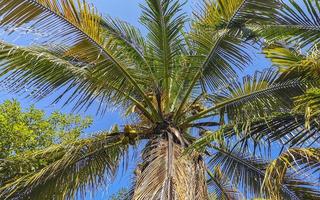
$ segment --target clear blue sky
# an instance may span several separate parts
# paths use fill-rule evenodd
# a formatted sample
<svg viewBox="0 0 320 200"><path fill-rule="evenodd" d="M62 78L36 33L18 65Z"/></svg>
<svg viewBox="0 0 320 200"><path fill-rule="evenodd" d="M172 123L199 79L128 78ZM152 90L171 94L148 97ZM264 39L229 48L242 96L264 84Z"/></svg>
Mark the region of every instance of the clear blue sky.
<svg viewBox="0 0 320 200"><path fill-rule="evenodd" d="M139 24L138 20L140 13L139 3L143 3L143 0L90 0L99 10L102 14L120 18L138 27L146 34L146 30ZM108 129L115 123L122 124L121 117L117 113L113 112L109 112L105 115L103 117L99 116L95 116L95 108L93 105L93 108L86 112L80 112L81 115L89 115L94 117L94 123L92 127L87 131L88 133ZM108 199L108 197L119 189L123 187L128 187L132 181L129 173L124 173L122 176L121 173L119 177L106 191L106 188L101 188L101 189L94 199L100 200L101 199ZM39 108L46 110L48 114L55 110L59 110L67 113L71 111L71 107L67 106L61 109L61 105L51 105L53 98L49 97L35 104ZM254 60L251 66L248 67L244 72L244 74L248 74L252 73L256 69L260 69L268 67L269 63L260 55L257 55ZM0 102L6 99L10 99L15 98L21 101L23 106L26 107L34 103L32 100L25 99L14 94L9 94L5 91L0 88ZM191 13L191 7L194 7L196 0L189 0L188 4L185 6L186 12ZM0 29L0 39L8 39L4 34L3 35ZM131 172L134 166L129 166ZM20 39L19 41L23 43L24 41ZM94 198L88 197L89 200ZM12 40L15 38L9 38Z"/></svg>

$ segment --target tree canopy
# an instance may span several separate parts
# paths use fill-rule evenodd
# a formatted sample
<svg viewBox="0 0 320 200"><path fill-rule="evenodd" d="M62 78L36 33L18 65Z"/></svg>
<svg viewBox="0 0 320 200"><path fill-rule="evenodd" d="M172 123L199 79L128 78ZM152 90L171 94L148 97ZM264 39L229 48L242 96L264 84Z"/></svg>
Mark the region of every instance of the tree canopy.
<svg viewBox="0 0 320 200"><path fill-rule="evenodd" d="M0 105L0 159L2 159L19 154L27 153L31 153L38 150L44 149L52 145L57 144L73 142L74 140L78 139L85 129L91 125L92 119L88 117L84 118L78 115L67 114L63 114L59 112L53 112L50 116L46 116L45 111L37 109L33 106L26 109L23 109L18 101L14 100L13 101L7 100Z"/></svg>
<svg viewBox="0 0 320 200"><path fill-rule="evenodd" d="M50 146L23 157L12 156L2 163L4 173L0 175L0 198L15 199L69 199L86 196L88 189L92 191L113 180L121 166L125 167L130 160L129 156L139 151L132 187L127 194L126 198L143 200L156 199L172 200L179 199L269 199L320 200L319 179L320 154L319 147L319 113L320 91L319 75L320 1L314 0L201 0L189 19L183 9L183 0L145 0L141 7L140 23L148 30L145 35L129 23L101 15L89 2L70 0L0 0L0 27L13 34L25 28L33 37L43 36L22 47L4 40L0 42L0 72L1 82L11 92L20 93L38 100L54 94L56 101L74 105L74 110L85 110L97 103L98 113L105 114L109 108L116 109L128 120L122 126L115 125L110 131L102 131L89 137ZM241 71L250 64L256 53L262 53L271 63L271 67L243 77ZM42 161L35 167L29 163Z"/></svg>

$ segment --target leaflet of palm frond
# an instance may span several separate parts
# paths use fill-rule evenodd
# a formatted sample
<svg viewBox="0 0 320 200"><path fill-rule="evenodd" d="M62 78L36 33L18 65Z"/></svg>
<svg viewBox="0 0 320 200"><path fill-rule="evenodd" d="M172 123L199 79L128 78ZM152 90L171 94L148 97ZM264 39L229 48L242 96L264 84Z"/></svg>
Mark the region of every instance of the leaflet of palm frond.
<svg viewBox="0 0 320 200"><path fill-rule="evenodd" d="M259 157L254 156L248 152L241 153L231 146L220 147L216 146L211 147L218 152L214 154L209 163L213 166L220 166L221 172L228 177L230 177L231 182L241 190L239 191L244 191L244 198L269 198L273 199L274 195L273 197L269 189L261 186L265 185L264 179L273 180L273 176L269 178L269 172L265 170L270 164L270 162ZM283 181L277 185L277 191L279 191L279 194L276 199L288 199L300 200L309 195L301 190L295 189L290 184L297 180L293 177L288 176L283 179ZM308 190L312 192L314 190Z"/></svg>
<svg viewBox="0 0 320 200"><path fill-rule="evenodd" d="M203 6L200 6L199 13L195 13L196 18L193 22L193 29L190 35L195 44L195 48L198 53L197 56L202 57L202 64L200 63L202 74L208 87L211 89L215 89L220 85L229 81L233 81L229 77L236 77L235 68L241 69L249 63L251 59L249 54L245 51L249 46L240 33L244 23L251 20L255 20L258 24L272 19L275 9L279 4L275 1L271 1L267 2L259 0L233 0L231 1L204 1ZM259 9L259 13L255 11Z"/></svg>
<svg viewBox="0 0 320 200"><path fill-rule="evenodd" d="M154 142L147 145L143 155L143 162L140 167L138 175L136 177L135 190L133 198L136 199L156 199L160 198L167 199L207 199L208 197L202 195L207 195L207 187L205 181L205 170L202 159L198 159L199 155L193 155L196 159L185 159L184 155L182 157L183 151L180 146L169 141L160 139L160 140Z"/></svg>
<svg viewBox="0 0 320 200"><path fill-rule="evenodd" d="M302 145L307 146L319 145L318 140L320 138L319 129L319 123L316 121L311 121L309 129L305 128L306 121L304 115L305 114L296 115L289 114L275 114L272 116L255 119L233 125L232 124L225 128L225 137L239 137L238 145L245 149L250 146L250 142L254 142L263 146L270 148L271 143L278 142L285 147L300 146Z"/></svg>
<svg viewBox="0 0 320 200"><path fill-rule="evenodd" d="M278 44L273 44L263 49L263 53L271 60L272 64L278 67L281 72L281 76L283 80L288 79L292 79L296 78L305 79L310 81L313 80L315 85L317 83L319 74L319 70L320 66L318 61L319 59L319 52L316 48L312 49L306 53L301 53L302 50L298 48L294 48L286 47L282 45Z"/></svg>
<svg viewBox="0 0 320 200"><path fill-rule="evenodd" d="M12 175L14 168L6 167L5 175L8 174L13 178L5 181L5 184L0 187L0 197L3 199L9 199L29 197L33 199L45 199L53 197L64 199L72 199L78 196L84 197L88 189L94 192L98 185L104 184L112 180L117 171L118 165L127 153L128 143L123 143L120 135L99 134L95 137L88 139L82 139L66 146L60 145L41 151L34 155L30 155L21 159L13 160L18 162L23 161L27 163L29 159L42 159L49 162L36 169L30 167L35 167L31 164L26 166L24 174L20 174L17 170L15 176ZM52 158L47 156L54 156L56 159L51 160ZM21 167L23 165L17 165Z"/></svg>
<svg viewBox="0 0 320 200"><path fill-rule="evenodd" d="M281 0L282 7L278 9L277 19L272 23L264 26L252 27L259 33L269 41L274 41L283 40L301 47L308 47L316 46L319 42L320 34L319 30L320 24L320 5L318 1L314 1L308 0L300 1L288 0L290 1Z"/></svg>
<svg viewBox="0 0 320 200"><path fill-rule="evenodd" d="M305 113L305 127L308 129L310 129L310 123L317 122L319 121L320 111L319 112L320 96L320 92L319 88L312 88L308 90L307 90L305 94L302 95L295 98L295 106L294 110L297 112Z"/></svg>
<svg viewBox="0 0 320 200"><path fill-rule="evenodd" d="M298 52L298 49L292 48L290 48L290 47L280 43L273 43L263 48L263 53L265 54L266 58L268 58L271 60L272 64L278 67L289 67L306 58L305 57L305 56Z"/></svg>
<svg viewBox="0 0 320 200"><path fill-rule="evenodd" d="M257 71L253 77L249 76L244 77L242 82L238 81L231 83L224 89L220 92L209 96L210 100L213 104L213 106L198 114L187 119L187 121L193 120L199 117L214 111L220 111L222 117L226 113L229 120L233 121L250 119L257 117L267 116L271 113L280 111L287 112L292 108L293 104L292 96L293 97L303 94L308 83L297 79L279 81L279 73L272 69L268 69L262 72Z"/></svg>
<svg viewBox="0 0 320 200"><path fill-rule="evenodd" d="M235 200L243 198L242 194L231 184L229 179L225 176L223 174L221 171L219 166L218 166L214 168L213 172L207 172L211 174L209 177L210 177L208 181L208 186L210 194L210 197L212 197L212 199L231 200Z"/></svg>
<svg viewBox="0 0 320 200"><path fill-rule="evenodd" d="M257 197L261 197L262 195L260 189L262 185L264 176L264 170L267 164L267 162L260 158L251 155L247 153L236 152L236 150L232 151L230 146L218 147L216 146L212 148L217 152L212 155L210 159L209 164L210 170L216 166L220 166L220 171L230 179L230 183L237 187L239 191L243 191L244 198Z"/></svg>
<svg viewBox="0 0 320 200"><path fill-rule="evenodd" d="M132 52L128 55L132 56L132 59L141 65L146 65L144 56L146 49L146 42L141 33L140 30L126 22L119 19L114 19L110 17L106 17L102 19L101 20L101 25L103 30L107 32L110 38L111 37L113 42L115 42L121 49L121 47L125 49L129 52Z"/></svg>
<svg viewBox="0 0 320 200"><path fill-rule="evenodd" d="M319 189L317 188L317 184L311 182L307 182L306 178L307 176L309 181L310 181L315 174L311 175L319 170L319 164L320 158L319 149L312 148L306 149L290 149L286 152L270 163L267 169L266 168L266 173L263 186L272 198L278 198L282 195L279 186L285 183L288 187L288 188L296 193L298 198L293 199L319 199L320 193ZM317 183L317 176L313 178Z"/></svg>

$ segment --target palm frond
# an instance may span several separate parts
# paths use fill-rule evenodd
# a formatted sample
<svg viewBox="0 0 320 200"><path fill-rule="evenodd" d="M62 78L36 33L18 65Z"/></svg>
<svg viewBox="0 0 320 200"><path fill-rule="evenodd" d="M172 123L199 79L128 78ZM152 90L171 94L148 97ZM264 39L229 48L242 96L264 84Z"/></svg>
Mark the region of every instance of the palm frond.
<svg viewBox="0 0 320 200"><path fill-rule="evenodd" d="M308 90L307 89L306 93L300 96L295 98L295 106L294 110L297 112L305 113L305 117L306 121L305 122L305 126L307 129L311 129L311 123L315 121L316 122L318 122L318 119L320 114L319 110L320 98L320 92L319 88L313 88Z"/></svg>
<svg viewBox="0 0 320 200"><path fill-rule="evenodd" d="M131 55L132 59L137 62L138 66L138 67L142 67L144 65L147 65L145 58L146 44L146 42L142 34L138 29L126 22L119 19L114 19L110 17L106 17L106 18L101 19L101 23L102 29L106 31L109 36L112 37L112 42L116 42L120 49L121 47L121 51L126 50L126 54Z"/></svg>
<svg viewBox="0 0 320 200"><path fill-rule="evenodd" d="M271 145L276 143L280 144L282 148L285 148L297 146L307 146L307 147L319 145L318 140L320 138L319 131L319 124L317 120L310 121L310 127L308 128L305 127L306 119L303 114L285 114L275 113L271 116L267 117L263 117L259 119L248 120L247 122L226 125L224 137L237 137L237 146L246 149L253 145L255 151L255 148L267 148L268 152L276 145Z"/></svg>
<svg viewBox="0 0 320 200"><path fill-rule="evenodd" d="M288 196L289 198L294 199L319 199L320 193L318 186L318 181L315 173L319 170L319 164L320 158L319 149L311 149L290 149L279 157L269 164L268 168L267 168L263 186L269 194L270 197L278 199L283 191L281 191L280 185L284 184L288 185L287 187L296 194L296 197ZM312 180L312 179L316 182L307 182Z"/></svg>
<svg viewBox="0 0 320 200"><path fill-rule="evenodd" d="M293 102L292 98L303 94L306 89L308 82L297 79L292 79L279 80L280 74L276 71L272 69L268 69L262 72L257 71L253 77L249 76L244 77L242 82L236 82L230 83L228 87L223 90L219 93L209 96L210 100L213 104L213 106L206 109L205 110L187 118L184 123L189 123L202 117L212 112L220 112L220 116L223 118L226 113L229 121L233 121L251 119L255 117L260 117L265 116L273 112L289 112L293 106Z"/></svg>
<svg viewBox="0 0 320 200"><path fill-rule="evenodd" d="M256 22L263 21L270 19L278 4L276 1L246 0L235 0L229 1L223 0L221 1L205 1L204 6L200 11L204 14L196 14L197 20L193 23L194 33L191 33L191 37L193 38L197 48L198 55L204 57L204 61L202 67L202 75L205 76L216 75L211 78L211 80L215 89L220 84L212 82L213 81L219 81L214 79L228 80L229 76L236 76L235 67L241 68L247 65L250 60L250 55L244 51L247 47L239 34L244 23L251 20L255 20Z"/></svg>
<svg viewBox="0 0 320 200"><path fill-rule="evenodd" d="M276 16L277 10L281 5L278 1L271 0L267 2L262 0L240 0L224 1L226 0L214 1L211 0L207 1L203 1L203 5L200 5L199 13L195 13L196 17L202 20L201 26L214 28L218 30L224 27L241 29L244 24L252 22L253 19L255 23L260 24L268 22L273 21Z"/></svg>
<svg viewBox="0 0 320 200"><path fill-rule="evenodd" d="M275 191L279 191L278 196L275 196L271 189L265 188L266 181L273 182L275 175L275 174L270 175L271 167L278 166L263 159L252 155L249 153L242 153L238 152L236 148L231 149L227 146L222 147L210 146L217 151L212 157L210 161L210 166L219 166L223 174L230 178L231 182L241 191L243 191L244 196L247 198L253 197L255 198L286 199L291 199L300 200L304 199L309 196L313 199L318 194L315 190L308 188L308 185L306 183L306 193L303 193L303 185L300 189L298 184L304 181L297 181L300 180L293 177L295 176L288 176L276 185L272 185L278 189ZM311 165L319 166L318 162L311 162ZM309 168L306 164L304 169L308 170ZM309 159L305 156L304 159L306 161ZM293 186L295 182L297 185Z"/></svg>
<svg viewBox="0 0 320 200"><path fill-rule="evenodd" d="M289 175L286 179L285 183L286 183L287 188L295 194L299 198L292 198L292 194L291 196L290 193L286 195L287 197L288 198L304 200L305 199L315 200L319 199L320 193L319 189L314 187L319 185L317 181L310 182L310 180L308 176L306 177L300 178L302 177L296 177L296 175Z"/></svg>
<svg viewBox="0 0 320 200"><path fill-rule="evenodd" d="M210 168L214 168L215 166L219 166L224 176L229 177L230 181L238 190L242 192L245 198L256 197L263 197L264 193L261 193L260 189L262 185L264 176L264 170L268 162L260 158L251 155L247 153L241 153L236 150L232 150L227 146L221 147L215 146L211 146L216 152L210 158L209 164Z"/></svg>
<svg viewBox="0 0 320 200"><path fill-rule="evenodd" d="M106 103L120 106L124 106L132 104L137 105L142 112L150 119L153 119L139 102L139 96L132 86L124 83L122 78L120 79L116 77L117 72L107 68L106 63L102 64L96 64L94 68L89 64L69 55L65 55L66 49L62 47L56 48L45 46L21 47L6 43L0 41L0 58L2 61L0 64L0 76L4 78L1 83L3 87L12 92L22 93L27 94L31 97L37 99L41 99L55 92L60 91L56 101L68 94L70 96L65 100L65 104L75 101L75 108L81 108L90 106L95 100L100 99L99 109L103 112L107 109ZM130 91L130 93L125 93L125 91Z"/></svg>
<svg viewBox="0 0 320 200"><path fill-rule="evenodd" d="M242 29L244 23L251 20L267 20L268 16L272 16L273 10L278 4L273 1L266 2L259 0L233 0L231 1L224 0L220 1L203 1L203 6L201 6L200 12L195 14L195 18L192 25L192 30L189 35L191 39L194 53L191 58L194 59L194 66L198 66L197 71L195 71L190 83L183 96L176 118L179 116L196 84L200 84L204 88L213 91L224 86L228 83L233 81L237 76L236 69L242 69L250 63L251 58L246 50L249 46L244 36ZM260 11L255 13L255 9Z"/></svg>
<svg viewBox="0 0 320 200"><path fill-rule="evenodd" d="M291 80L278 82L279 73L270 68L261 72L257 71L253 76L247 76L243 78L242 82L235 82L231 84L219 94L208 96L217 109L220 109L220 116L227 114L227 120L230 122L240 120L250 119L267 115L270 113L281 110L283 112L288 111L292 106L293 100L291 98L303 93L306 87L304 83L297 80Z"/></svg>
<svg viewBox="0 0 320 200"><path fill-rule="evenodd" d="M318 50L315 47L306 53L302 53L302 49L285 47L284 45L278 44L271 44L263 49L263 52L267 58L271 60L272 64L279 68L282 74L283 79L290 79L297 78L309 80L313 80L316 84L319 74L319 70L320 66L318 62L320 54Z"/></svg>
<svg viewBox="0 0 320 200"><path fill-rule="evenodd" d="M142 9L142 14L140 19L142 23L146 26L149 31L148 36L148 49L153 52L146 56L151 58L151 65L154 65L155 72L158 79L165 95L166 99L165 106L165 110L169 109L169 104L168 99L170 99L171 87L173 80L172 80L174 71L173 69L177 68L176 63L177 56L180 55L181 49L180 47L182 42L181 32L184 24L186 20L186 15L182 11L182 5L179 0L169 1L171 0L147 0L146 3L148 5L141 5Z"/></svg>
<svg viewBox="0 0 320 200"><path fill-rule="evenodd" d="M208 185L210 193L210 199L232 200L234 200L241 199L242 195L239 191L237 191L235 187L231 184L229 179L224 175L218 166L214 168L214 172L208 172L210 178L208 181Z"/></svg>
<svg viewBox="0 0 320 200"><path fill-rule="evenodd" d="M117 171L118 166L123 157L127 154L128 148L128 143L121 134L100 134L92 138L86 139L82 139L71 144L54 146L23 158L10 161L22 162L20 161L28 162L28 159L41 160L49 163L36 169L24 169L26 173L21 174L17 177L10 174L13 179L6 180L0 188L0 197L3 199L17 199L21 198L42 199L46 199L54 197L64 199L73 199L76 195L85 196L87 189L94 191L100 185L111 180ZM8 174L15 168L10 168L12 165L6 165L2 172ZM9 176L3 176L7 179ZM18 166L24 166L19 164Z"/></svg>
<svg viewBox="0 0 320 200"><path fill-rule="evenodd" d="M235 68L239 68L241 69L245 66L249 64L250 58L249 54L246 53L245 48L248 47L241 39L228 35L226 30L219 31L213 32L202 30L196 30L200 33L193 33L192 37L196 45L198 55L196 56L205 58L206 55L208 55L207 61L201 69L201 75L205 83L204 87L214 90L222 86L220 85L225 85L229 82L231 77L237 77ZM202 58L197 60L203 60Z"/></svg>
<svg viewBox="0 0 320 200"><path fill-rule="evenodd" d="M316 45L319 43L320 17L320 5L318 1L306 0L301 1L287 0L281 0L281 6L278 10L277 17L274 22L264 26L252 27L259 33L269 41L275 41L280 40L295 44L301 47L308 47Z"/></svg>
<svg viewBox="0 0 320 200"><path fill-rule="evenodd" d="M94 66L98 63L101 65L107 65L106 69L118 72L115 78L120 79L132 85L135 90L139 92L140 98L144 99L151 111L156 119L158 113L142 89L141 83L144 83L143 79L139 79L138 76L134 76L133 71L128 70L134 68L133 61L120 51L116 51L117 47L109 40L111 39L102 28L101 23L101 18L94 8L90 7L85 1L76 3L72 0L61 1L57 0L30 0L26 1L22 0L4 0L0 1L0 15L2 18L0 25L2 27L15 28L23 25L27 25L34 29L39 29L51 36L45 39L45 43L67 46L69 50L65 54L89 63ZM22 12L27 8L27 12Z"/></svg>

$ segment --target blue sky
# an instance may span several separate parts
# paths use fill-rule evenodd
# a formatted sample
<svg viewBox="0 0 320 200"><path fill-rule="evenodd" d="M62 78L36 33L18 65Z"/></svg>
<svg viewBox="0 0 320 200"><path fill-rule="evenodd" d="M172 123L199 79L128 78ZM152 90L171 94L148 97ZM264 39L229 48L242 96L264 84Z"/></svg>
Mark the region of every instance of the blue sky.
<svg viewBox="0 0 320 200"><path fill-rule="evenodd" d="M131 23L141 29L146 34L146 30L138 23L138 20L140 13L139 3L143 3L143 0L90 0L99 10L102 14L120 18ZM15 98L21 101L22 105L25 107L35 103L36 107L46 110L48 114L55 110L59 110L67 113L71 111L71 106L67 106L61 109L61 105L50 105L54 98L50 97L36 103L31 100L24 98L14 94L9 94L5 91L0 89L0 102L6 99L11 99ZM105 115L103 117L99 116L95 116L96 114L94 105L91 109L85 112L80 112L81 115L89 115L94 117L94 122L93 127L87 130L88 133L106 129L110 128L112 124L119 123L119 124L123 123L120 116L115 112L109 112ZM115 192L119 189L123 187L127 187L132 181L129 173L125 173L117 179L114 184L111 185L108 190L102 187L98 194L94 199L100 200L101 199L107 199L109 195ZM269 63L260 55L256 55L254 58L254 62L246 69L243 74L248 74L252 73L256 69L260 69L268 67ZM186 12L191 13L191 7L194 7L196 0L189 0L188 4L185 6ZM0 39L4 39L8 40L8 38L0 32ZM133 166L129 166L130 172L133 168ZM20 39L19 41L23 43L24 41ZM10 38L9 40L14 40L14 38ZM88 197L88 199L92 199Z"/></svg>

